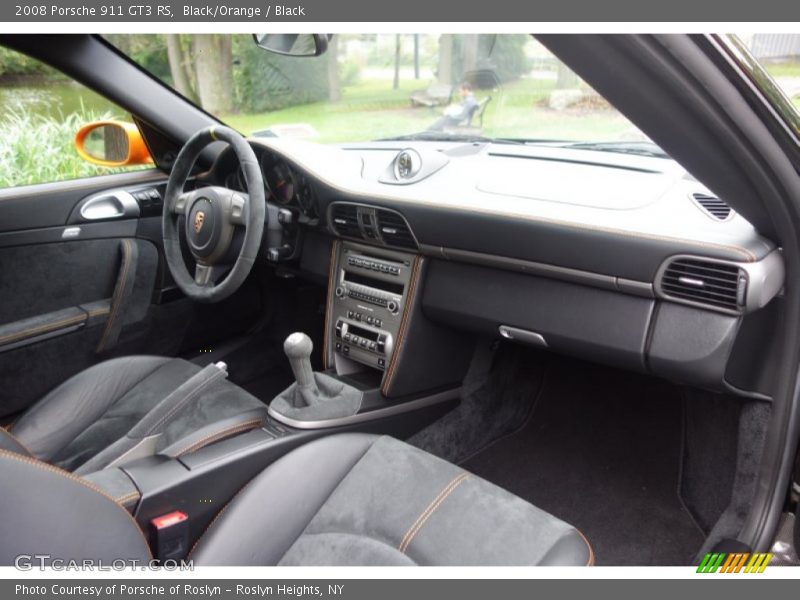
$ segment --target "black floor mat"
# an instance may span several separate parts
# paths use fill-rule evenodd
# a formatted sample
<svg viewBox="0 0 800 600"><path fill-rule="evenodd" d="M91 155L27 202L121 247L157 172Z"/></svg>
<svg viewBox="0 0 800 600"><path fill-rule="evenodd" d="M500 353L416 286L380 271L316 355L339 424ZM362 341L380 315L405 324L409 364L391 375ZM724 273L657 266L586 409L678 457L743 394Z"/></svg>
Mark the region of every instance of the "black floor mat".
<svg viewBox="0 0 800 600"><path fill-rule="evenodd" d="M556 360L549 367L543 387L530 419L523 429L479 452L462 464L465 468L514 493L580 529L593 546L598 565L688 565L705 539L678 499L682 430L682 404L674 388L655 380L579 362Z"/></svg>

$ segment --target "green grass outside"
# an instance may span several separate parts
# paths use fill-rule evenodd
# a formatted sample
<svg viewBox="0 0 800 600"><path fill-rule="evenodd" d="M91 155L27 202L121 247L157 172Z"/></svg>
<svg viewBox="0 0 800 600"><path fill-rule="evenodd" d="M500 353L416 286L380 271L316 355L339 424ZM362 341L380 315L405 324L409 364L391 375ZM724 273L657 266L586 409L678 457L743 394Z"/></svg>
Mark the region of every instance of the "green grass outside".
<svg viewBox="0 0 800 600"><path fill-rule="evenodd" d="M318 142L364 141L418 132L425 129L441 116L443 108L411 108L409 97L412 91L426 87L426 81L401 81L399 89L391 90L391 82L383 80L366 80L343 89L342 101L313 103L260 114L232 114L222 119L245 134L277 124L308 123L319 132ZM109 117L110 114L82 107L69 114L54 116L20 108L3 111L0 115L0 188L84 177L122 171L92 165L82 160L74 149L73 137L82 124ZM554 86L554 81L523 79L504 86L499 92L492 92L493 97L486 110L482 135L493 137L536 138L578 140L610 140L623 138L635 131L634 127L614 110L601 105L557 111L547 108L546 101ZM800 110L800 96L792 100ZM486 93L478 91L478 98Z"/></svg>
<svg viewBox="0 0 800 600"><path fill-rule="evenodd" d="M233 114L221 117L229 125L246 134L275 125L305 123L311 125L320 135L314 140L322 142L364 141L418 132L427 128L441 116L443 107L411 107L409 98L412 91L425 88L427 83L423 81L402 81L398 90L391 90L391 82L380 80L369 80L344 89L341 101L313 103L259 114ZM633 129L631 124L612 109L606 109L553 111L544 105L555 83L547 80L523 79L504 86L499 92L491 92L492 98L486 110L482 134L491 137L549 138L583 140L614 139ZM487 93L479 91L476 95L480 98Z"/></svg>
<svg viewBox="0 0 800 600"><path fill-rule="evenodd" d="M789 62L773 63L764 65L765 70L774 78L783 77L796 77L800 78L800 61L791 61Z"/></svg>

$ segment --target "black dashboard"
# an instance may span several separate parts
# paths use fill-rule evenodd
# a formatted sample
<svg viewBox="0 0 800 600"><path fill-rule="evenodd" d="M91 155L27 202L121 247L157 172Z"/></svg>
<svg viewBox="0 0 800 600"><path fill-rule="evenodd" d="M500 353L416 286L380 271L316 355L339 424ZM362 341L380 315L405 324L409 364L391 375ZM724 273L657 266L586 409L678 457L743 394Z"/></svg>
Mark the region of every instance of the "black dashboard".
<svg viewBox="0 0 800 600"><path fill-rule="evenodd" d="M475 333L504 337L509 330L534 332L548 348L727 392L767 397L771 390L755 363L767 359L751 356L750 344L762 329L751 324L779 311L785 269L779 248L671 159L567 148L563 146L441 142L379 142L333 146L276 138L250 140L260 160L270 205L284 211L283 222L292 222L297 248L271 258L295 260L302 256L302 240L335 238L425 256L429 262L423 292L423 309L433 321ZM207 176L215 183L242 190L241 178L234 154L224 150Z"/></svg>

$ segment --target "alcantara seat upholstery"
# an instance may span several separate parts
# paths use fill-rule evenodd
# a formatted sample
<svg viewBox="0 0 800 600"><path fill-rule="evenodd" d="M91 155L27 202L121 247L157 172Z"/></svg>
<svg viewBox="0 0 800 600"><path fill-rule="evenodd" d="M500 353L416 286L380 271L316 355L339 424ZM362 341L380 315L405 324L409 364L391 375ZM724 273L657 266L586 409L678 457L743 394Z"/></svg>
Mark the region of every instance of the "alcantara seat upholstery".
<svg viewBox="0 0 800 600"><path fill-rule="evenodd" d="M492 484L449 463L393 438L362 434L337 434L309 443L280 458L249 482L215 518L189 554L195 565L592 565L595 559L587 540L575 528ZM0 499L0 564L9 564L19 554L47 553L54 559L149 560L150 551L141 531L128 513L112 500L74 475L12 452L0 450L0 474L7 487ZM60 500L57 510L50 499L56 495Z"/></svg>
<svg viewBox="0 0 800 600"><path fill-rule="evenodd" d="M259 425L266 417L266 408L261 401L225 379L227 372L213 364L203 368L186 360L153 356L127 356L102 362L75 375L51 391L19 417L12 427L0 430L0 448L41 460L78 474L86 474L150 454L160 453L175 455L202 439L212 440Z"/></svg>

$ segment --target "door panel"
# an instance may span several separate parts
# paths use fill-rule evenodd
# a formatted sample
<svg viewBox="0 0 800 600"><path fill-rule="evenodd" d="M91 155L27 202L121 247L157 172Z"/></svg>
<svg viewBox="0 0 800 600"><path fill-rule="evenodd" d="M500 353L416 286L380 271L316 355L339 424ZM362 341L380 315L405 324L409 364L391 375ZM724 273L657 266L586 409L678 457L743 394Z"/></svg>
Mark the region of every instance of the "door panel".
<svg viewBox="0 0 800 600"><path fill-rule="evenodd" d="M77 204L91 194L108 189L144 186L150 184L159 184L165 181L164 174L155 168L141 171L27 186L0 189L0 232L5 232L58 227L66 225Z"/></svg>
<svg viewBox="0 0 800 600"><path fill-rule="evenodd" d="M119 265L119 239L98 239L0 248L0 300L0 325L61 309L111 297Z"/></svg>
<svg viewBox="0 0 800 600"><path fill-rule="evenodd" d="M110 189L141 188L143 181L158 182L163 193L163 175L150 172L145 178L140 173L123 176L97 177L77 182L66 182L3 190L0 205L0 317L0 419L26 408L68 377L108 357L123 354L152 352L147 336L158 311L150 304L161 285L158 242L137 237L139 219L113 219L79 223L70 216L86 197ZM188 322L190 310L186 305L171 317Z"/></svg>
<svg viewBox="0 0 800 600"><path fill-rule="evenodd" d="M90 240L0 248L0 271L3 275L0 286L0 377L5 391L0 402L0 415L5 416L25 408L66 378L100 360L118 353L121 348L145 352L144 344L124 344L127 333L146 327L158 264L158 252L153 244L143 239L110 239ZM122 244L136 245L136 264L123 261Z"/></svg>
<svg viewBox="0 0 800 600"><path fill-rule="evenodd" d="M125 190L135 195L144 188L155 190L163 197L166 179L151 172L97 177L76 182L62 182L0 191L0 362L0 419L4 421L26 408L70 376L109 357L136 354L175 355L210 346L246 331L262 314L264 297L259 284L251 278L236 294L224 302L210 306L196 305L177 290L166 266L161 243L160 207L142 199L140 217L91 220L80 217L80 207L87 198L115 190ZM136 265L125 267L123 244L135 245ZM128 281L121 304L118 291L124 277ZM35 210L22 210L28 202Z"/></svg>

